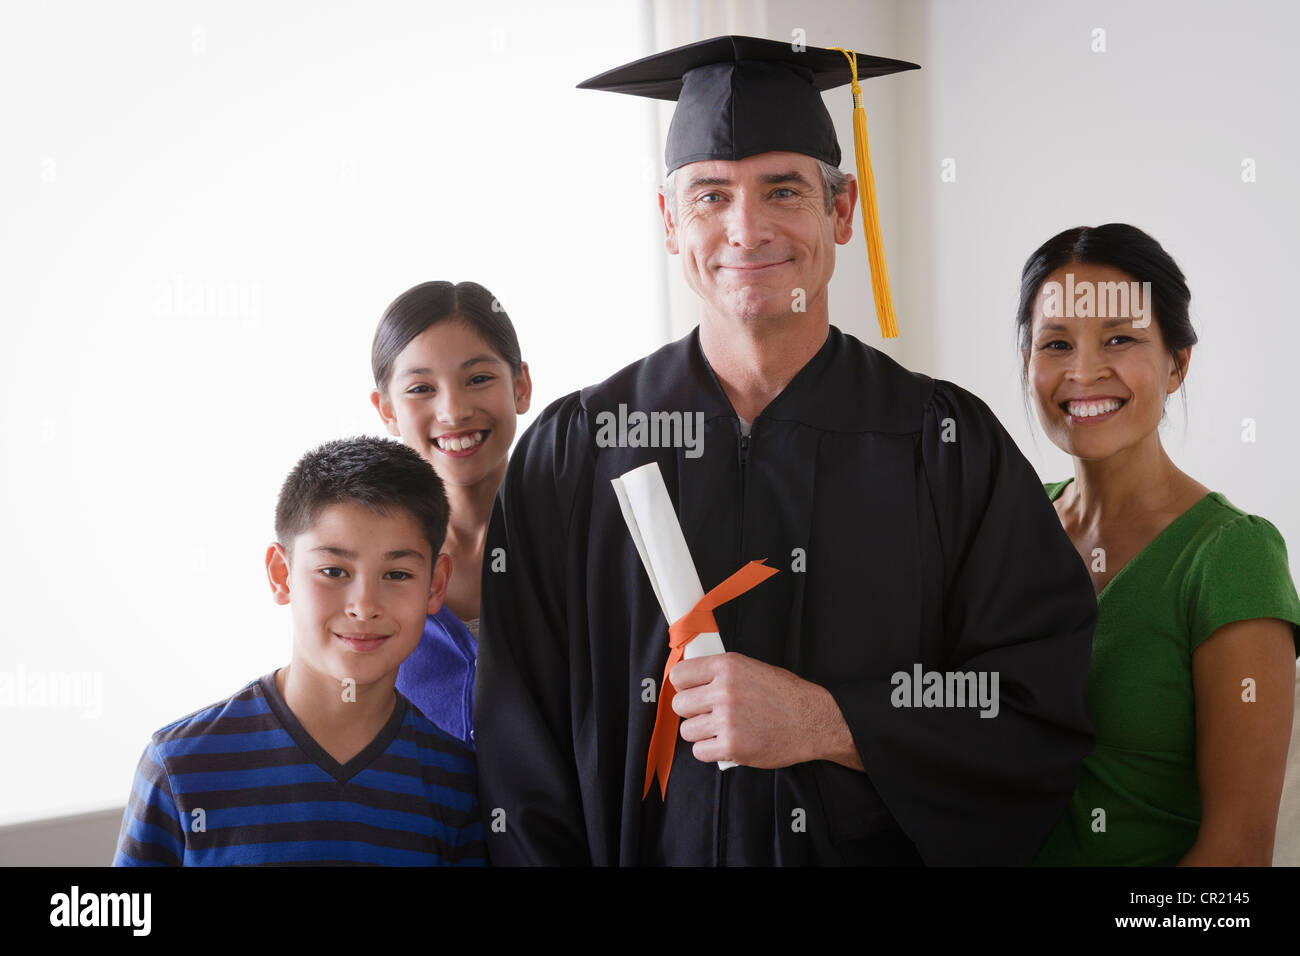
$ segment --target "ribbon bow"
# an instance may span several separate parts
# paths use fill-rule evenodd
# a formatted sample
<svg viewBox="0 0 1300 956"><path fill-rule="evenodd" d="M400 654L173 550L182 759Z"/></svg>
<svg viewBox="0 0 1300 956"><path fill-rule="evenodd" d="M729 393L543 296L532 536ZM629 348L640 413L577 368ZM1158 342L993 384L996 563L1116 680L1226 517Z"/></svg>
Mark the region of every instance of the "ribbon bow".
<svg viewBox="0 0 1300 956"><path fill-rule="evenodd" d="M718 628L713 613L714 609L749 590L776 573L779 569L766 567L763 559L750 562L721 582L700 598L692 608L669 626L669 653L661 686L655 723L648 752L643 799L648 795L656 772L659 778L661 798L666 797L666 787L672 764L680 719L671 706L675 691L668 676L673 667L682 659L686 645L700 633L718 633Z"/></svg>

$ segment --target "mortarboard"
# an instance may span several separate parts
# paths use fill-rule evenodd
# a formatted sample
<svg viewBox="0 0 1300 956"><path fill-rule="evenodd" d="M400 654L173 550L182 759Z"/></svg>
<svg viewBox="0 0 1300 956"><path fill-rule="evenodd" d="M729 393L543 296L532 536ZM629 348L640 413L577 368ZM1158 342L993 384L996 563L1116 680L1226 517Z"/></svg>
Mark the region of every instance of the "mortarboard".
<svg viewBox="0 0 1300 956"><path fill-rule="evenodd" d="M668 173L688 163L712 159L737 160L763 152L788 151L808 155L838 167L842 154L821 92L851 83L858 182L876 306L882 337L898 335L888 284L859 80L919 68L915 63L855 53L837 48L798 47L786 42L740 36L728 36L709 39L655 54L611 70L578 84L579 89L598 89L678 102L667 136L665 160Z"/></svg>

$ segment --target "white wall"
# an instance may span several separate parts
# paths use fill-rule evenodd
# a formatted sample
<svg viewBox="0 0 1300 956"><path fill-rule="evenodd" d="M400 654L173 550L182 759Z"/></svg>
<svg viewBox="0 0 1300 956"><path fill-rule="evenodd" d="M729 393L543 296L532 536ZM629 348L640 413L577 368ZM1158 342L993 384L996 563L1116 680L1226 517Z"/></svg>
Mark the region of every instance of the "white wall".
<svg viewBox="0 0 1300 956"><path fill-rule="evenodd" d="M842 46L921 63L921 70L868 81L863 87L900 339L882 343L876 327L861 236L840 249L832 290L832 321L917 370L964 385L988 402L1046 481L1071 476L1071 460L1047 440L1022 399L1013 329L1020 272L1030 252L1068 226L1126 221L1154 235L1180 264L1192 289L1192 317L1199 336L1187 383L1188 428L1183 427L1183 398L1172 397L1163 441L1177 465L1245 510L1268 517L1300 553L1300 505L1294 493L1297 466L1293 356L1300 352L1300 331L1289 286L1300 251L1300 184L1291 169L1300 149L1295 103L1300 73L1292 48L1300 27L1300 6L1280 0L1175 0L1056 2L1033 0L772 0L743 10L774 39L802 28L813 46ZM850 97L842 89L826 95L851 170ZM1257 182L1242 182L1242 160L1256 162ZM1242 442L1244 418L1256 421L1256 442ZM955 160L956 182L941 182L941 164ZM1106 52L1092 52L1096 28L1104 29Z"/></svg>
<svg viewBox="0 0 1300 956"><path fill-rule="evenodd" d="M1012 335L1020 268L1037 245L1066 227L1123 220L1157 238L1183 268L1192 291L1192 318L1199 335L1186 386L1187 429L1180 397L1171 398L1164 442L1178 466L1240 507L1273 520L1291 545L1293 568L1300 569L1300 504L1295 497L1297 465L1293 361L1300 344L1290 286L1300 254L1300 186L1292 170L1300 148L1295 102L1300 76L1293 48L1300 25L1300 7L1278 0L1049 3L1028 0L936 1L912 6L902 52L923 64L902 132L914 174L907 179L908 236L900 323L926 341L923 370L967 386L988 401L1047 480L1071 476L1071 461L1026 420ZM940 162L956 159L957 182L940 183ZM1244 418L1257 422L1257 442L1242 443ZM1091 51L1093 29L1105 29L1106 53ZM1257 163L1257 182L1241 181L1245 157Z"/></svg>
<svg viewBox="0 0 1300 956"><path fill-rule="evenodd" d="M109 867L112 862L123 817L123 807L114 807L106 810L33 820L0 827L0 866L76 866Z"/></svg>
<svg viewBox="0 0 1300 956"><path fill-rule="evenodd" d="M189 2L137 1L130 4L6 2L0 8L0 347L6 371L0 382L0 592L6 616L0 637L0 822L122 805L149 733L288 661L289 611L271 603L262 566L279 485L298 457L314 444L351 433L383 433L368 400L370 336L385 305L406 288L428 279L477 280L497 294L515 321L536 388L531 418L552 399L603 376L657 346L665 308L649 229L607 241L609 229L650 217L643 184L617 174L650 138L649 108L630 109L622 97L573 89L581 79L651 51L642 3L566 2L566 17L534 3ZM62 674L88 675L85 696L55 708L34 702Z"/></svg>

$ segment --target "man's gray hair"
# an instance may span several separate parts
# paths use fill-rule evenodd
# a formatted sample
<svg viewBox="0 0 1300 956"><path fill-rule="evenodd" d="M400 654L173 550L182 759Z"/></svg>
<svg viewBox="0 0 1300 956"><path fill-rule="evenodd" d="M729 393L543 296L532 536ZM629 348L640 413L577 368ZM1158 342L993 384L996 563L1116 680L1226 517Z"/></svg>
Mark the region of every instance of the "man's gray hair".
<svg viewBox="0 0 1300 956"><path fill-rule="evenodd" d="M819 159L818 164L823 192L825 210L828 215L832 212L836 198L845 192L850 178L849 174ZM669 173L661 187L674 220L676 219L677 211L674 179L676 170Z"/></svg>

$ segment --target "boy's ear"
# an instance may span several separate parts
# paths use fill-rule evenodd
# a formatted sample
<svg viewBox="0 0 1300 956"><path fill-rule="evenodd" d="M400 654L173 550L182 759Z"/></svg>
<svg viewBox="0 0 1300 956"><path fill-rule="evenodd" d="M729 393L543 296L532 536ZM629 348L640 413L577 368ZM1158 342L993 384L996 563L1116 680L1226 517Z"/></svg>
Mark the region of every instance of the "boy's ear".
<svg viewBox="0 0 1300 956"><path fill-rule="evenodd" d="M392 404L385 394L374 388L371 393L370 400L378 412L390 435L401 438L397 424L397 421Z"/></svg>
<svg viewBox="0 0 1300 956"><path fill-rule="evenodd" d="M286 605L290 603L290 591L288 582L289 572L289 566L287 556L282 546L277 542L269 546L266 553L265 560L267 574L275 602L279 604Z"/></svg>
<svg viewBox="0 0 1300 956"><path fill-rule="evenodd" d="M429 600L427 613L431 615L437 614L440 610L444 601L452 569L451 557L445 553L440 553L436 558L431 581Z"/></svg>

